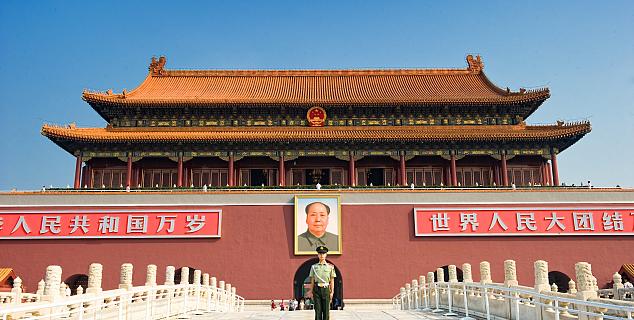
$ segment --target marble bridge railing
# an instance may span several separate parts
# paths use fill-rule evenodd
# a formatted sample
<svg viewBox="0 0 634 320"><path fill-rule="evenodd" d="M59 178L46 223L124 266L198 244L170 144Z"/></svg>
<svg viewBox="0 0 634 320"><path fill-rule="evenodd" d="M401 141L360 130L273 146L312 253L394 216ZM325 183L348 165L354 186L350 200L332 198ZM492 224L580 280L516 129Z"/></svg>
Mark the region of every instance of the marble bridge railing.
<svg viewBox="0 0 634 320"><path fill-rule="evenodd" d="M480 263L480 282L474 282L469 263L462 264L463 281L459 283L455 264L448 267L448 282L444 281L444 270L439 268L435 272L428 272L426 277L422 276L404 285L392 300L394 309L432 311L448 316L459 316L454 312L460 312L465 320L475 316L488 319L545 320L565 320L632 319L634 312L634 301L600 298L596 278L592 275L591 264L584 262L575 264L576 284L572 279L569 283L569 292L558 292L557 286L548 284L548 265L546 261L539 260L534 263L534 286L530 287L520 285L517 279L515 260L504 261L505 279L504 283L495 283L491 280L490 263L485 261ZM624 293L619 274L615 274L614 296ZM631 289L626 289L626 293L632 294Z"/></svg>
<svg viewBox="0 0 634 320"><path fill-rule="evenodd" d="M145 286L132 286L133 264L126 263L121 266L119 289L105 290L101 288L103 266L94 262L89 268L88 284L86 290L79 285L76 295L71 295L70 289L61 280L62 268L58 266L47 266L45 277L38 285L37 293L22 293L21 278L15 278L13 291L0 293L0 320L17 319L164 319L176 317L187 318L189 314L201 314L213 312L238 312L244 309L244 299L236 293L236 288L196 269L193 274L193 283L189 283L189 270L186 266L181 269L181 279L179 284L175 284L175 268L167 265L165 283L159 286L156 281L156 265L148 265Z"/></svg>

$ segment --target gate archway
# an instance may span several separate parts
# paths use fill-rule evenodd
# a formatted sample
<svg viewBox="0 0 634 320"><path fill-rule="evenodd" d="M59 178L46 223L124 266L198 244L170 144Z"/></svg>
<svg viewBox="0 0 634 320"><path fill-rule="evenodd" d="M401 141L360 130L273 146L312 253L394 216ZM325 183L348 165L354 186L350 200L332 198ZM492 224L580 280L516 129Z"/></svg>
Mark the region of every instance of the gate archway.
<svg viewBox="0 0 634 320"><path fill-rule="evenodd" d="M293 294L294 298L298 300L306 296L307 288L306 284L310 283L309 277L310 269L312 265L319 262L318 258L313 258L303 263L297 270L294 277L293 284ZM333 301L331 301L331 307L336 298L343 304L343 282L342 275L340 271L335 264L328 260L326 261L333 265L335 269L336 276L334 282L334 288Z"/></svg>

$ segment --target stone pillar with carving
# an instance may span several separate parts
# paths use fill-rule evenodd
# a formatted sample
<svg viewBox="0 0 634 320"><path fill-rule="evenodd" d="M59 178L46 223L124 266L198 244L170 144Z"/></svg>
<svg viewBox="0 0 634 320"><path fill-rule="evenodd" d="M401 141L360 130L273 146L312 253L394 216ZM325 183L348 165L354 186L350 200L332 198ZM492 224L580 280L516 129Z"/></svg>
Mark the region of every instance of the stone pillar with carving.
<svg viewBox="0 0 634 320"><path fill-rule="evenodd" d="M504 262L505 280L504 284L507 286L518 286L517 274L516 269L516 262L513 260L505 260Z"/></svg>
<svg viewBox="0 0 634 320"><path fill-rule="evenodd" d="M121 265L120 274L120 281L119 288L122 289L126 289L128 290L132 288L133 272L133 265L130 263L125 263Z"/></svg>
<svg viewBox="0 0 634 320"><path fill-rule="evenodd" d="M457 274L457 270L455 265L449 265L448 268L449 278L449 282L452 283L457 283L458 281Z"/></svg>
<svg viewBox="0 0 634 320"><path fill-rule="evenodd" d="M534 273L535 281L534 288L536 292L549 291L550 287L548 277L548 263L542 260L538 260L534 262Z"/></svg>
<svg viewBox="0 0 634 320"><path fill-rule="evenodd" d="M202 272L201 270L194 270L193 284L198 285L200 285L201 284Z"/></svg>
<svg viewBox="0 0 634 320"><path fill-rule="evenodd" d="M41 297L43 295L45 286L45 281L43 279L38 282L38 284L36 294Z"/></svg>
<svg viewBox="0 0 634 320"><path fill-rule="evenodd" d="M470 283L468 282L473 282L471 265L468 263L464 263L463 265L462 263L463 277L463 282Z"/></svg>
<svg viewBox="0 0 634 320"><path fill-rule="evenodd" d="M202 285L205 286L209 286L210 284L210 275L207 273L203 273L202 276Z"/></svg>
<svg viewBox="0 0 634 320"><path fill-rule="evenodd" d="M419 287L418 280L414 279L412 282L411 286L412 288L412 298L413 300L412 305L414 309L417 309L419 306L420 302Z"/></svg>
<svg viewBox="0 0 634 320"><path fill-rule="evenodd" d="M167 266L166 268L165 285L174 285L175 283L175 267L173 266Z"/></svg>
<svg viewBox="0 0 634 320"><path fill-rule="evenodd" d="M436 273L437 282L445 282L444 279L444 269L442 268L437 268Z"/></svg>
<svg viewBox="0 0 634 320"><path fill-rule="evenodd" d="M102 292L102 280L103 266L99 263L92 263L89 267L88 282L88 286L85 293L94 293L98 294L98 293Z"/></svg>
<svg viewBox="0 0 634 320"><path fill-rule="evenodd" d="M11 290L12 296L13 294L12 301L10 301L14 304L20 304L22 301L22 280L20 277L16 277L13 282L13 286Z"/></svg>
<svg viewBox="0 0 634 320"><path fill-rule="evenodd" d="M189 268L187 267L183 267L181 268L180 279L180 283L181 285L190 283L189 282Z"/></svg>
<svg viewBox="0 0 634 320"><path fill-rule="evenodd" d="M484 284L492 283L490 264L488 261L482 261L480 264L480 281L483 285Z"/></svg>
<svg viewBox="0 0 634 320"><path fill-rule="evenodd" d="M595 287L595 279L592 273L591 265L586 262L579 262L575 264L575 270L577 282L578 290L576 294L577 298L581 300L586 300L599 297ZM581 320L587 320L591 318L587 315L583 314L579 314L578 319ZM581 311L592 311L584 307L580 307Z"/></svg>
<svg viewBox="0 0 634 320"><path fill-rule="evenodd" d="M157 266L153 264L151 264L147 266L146 273L146 279L145 286L156 286L157 284Z"/></svg>
<svg viewBox="0 0 634 320"><path fill-rule="evenodd" d="M411 309L411 300L412 302L411 295L411 285L408 283L406 283L404 289L405 287L405 296L404 303L406 307L407 310Z"/></svg>
<svg viewBox="0 0 634 320"><path fill-rule="evenodd" d="M62 268L56 265L52 265L47 267L45 277L45 284L42 301L54 302L57 298L58 300L61 284Z"/></svg>

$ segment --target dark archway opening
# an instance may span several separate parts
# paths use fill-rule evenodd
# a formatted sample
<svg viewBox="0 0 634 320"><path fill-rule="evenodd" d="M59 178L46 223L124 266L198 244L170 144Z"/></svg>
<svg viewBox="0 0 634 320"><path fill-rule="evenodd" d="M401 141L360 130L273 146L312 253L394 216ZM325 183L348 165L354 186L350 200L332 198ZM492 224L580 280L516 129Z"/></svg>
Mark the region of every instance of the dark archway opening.
<svg viewBox="0 0 634 320"><path fill-rule="evenodd" d="M316 257L303 263L296 271L293 282L293 295L296 300L299 300L307 297L308 287L310 283L309 275L311 266L319 261ZM334 281L334 291L333 298L331 302L331 309L336 309L335 301L339 301L340 305L339 305L343 310L343 281L341 272L333 262L326 261L334 266L335 266L336 277Z"/></svg>
<svg viewBox="0 0 634 320"><path fill-rule="evenodd" d="M443 281L448 282L449 280L449 270L448 265L444 265L446 266L440 267L443 269L444 273L444 277ZM461 269L456 267L456 272L458 281L461 282L463 281L463 273ZM434 278L438 280L438 276L437 271L434 271Z"/></svg>
<svg viewBox="0 0 634 320"><path fill-rule="evenodd" d="M174 283L179 285L182 277L181 275L183 266L175 271ZM192 267L188 267L189 269L188 279L188 283L193 284L194 276L194 271L198 269L196 269Z"/></svg>
<svg viewBox="0 0 634 320"><path fill-rule="evenodd" d="M548 276L549 284L556 284L558 288L558 292L567 292L569 289L569 284L568 284L571 279L570 277L563 273L558 271L552 271L547 274L549 275Z"/></svg>
<svg viewBox="0 0 634 320"><path fill-rule="evenodd" d="M253 186L259 186L263 185L267 186L268 184L267 175L265 170L263 169L251 169L250 172L250 185Z"/></svg>
<svg viewBox="0 0 634 320"><path fill-rule="evenodd" d="M76 295L77 293L77 289L81 284L81 288L82 286L84 292L86 291L88 284L88 276L84 274L76 274L67 278L64 282L71 290L71 295Z"/></svg>

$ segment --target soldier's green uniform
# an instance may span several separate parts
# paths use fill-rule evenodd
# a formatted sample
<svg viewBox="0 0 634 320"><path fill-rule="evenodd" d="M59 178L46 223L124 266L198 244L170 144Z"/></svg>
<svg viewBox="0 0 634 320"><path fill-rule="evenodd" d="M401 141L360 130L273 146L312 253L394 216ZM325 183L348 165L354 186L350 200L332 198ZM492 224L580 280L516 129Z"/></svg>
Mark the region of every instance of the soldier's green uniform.
<svg viewBox="0 0 634 320"><path fill-rule="evenodd" d="M313 301L315 313L315 320L329 320L330 298L330 292L335 289L330 287L330 283L336 276L334 266L324 262L325 263L317 263L311 266L310 275L314 282L314 285L312 290L313 294ZM328 249L324 246L320 246L316 249L318 253L327 253Z"/></svg>

